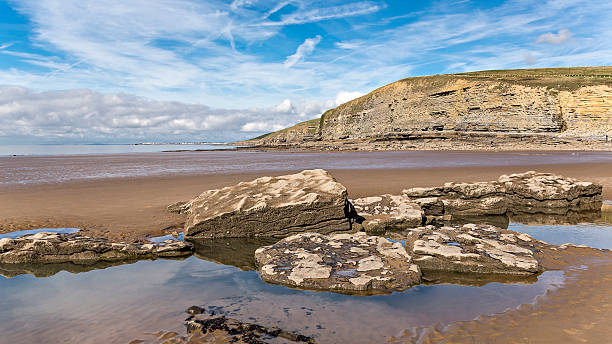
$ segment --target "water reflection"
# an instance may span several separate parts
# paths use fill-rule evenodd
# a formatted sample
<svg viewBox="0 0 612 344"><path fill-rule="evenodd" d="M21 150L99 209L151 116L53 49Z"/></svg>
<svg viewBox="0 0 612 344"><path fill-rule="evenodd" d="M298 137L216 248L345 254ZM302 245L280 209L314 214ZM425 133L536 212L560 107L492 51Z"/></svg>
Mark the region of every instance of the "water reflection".
<svg viewBox="0 0 612 344"><path fill-rule="evenodd" d="M105 263L91 265L61 264L22 266L20 271L15 265L0 267L2 273L13 278L0 278L0 332L5 342L60 342L64 343L99 342L128 342L134 339L149 339L146 334L164 330L184 333L185 309L192 305L199 305L236 319L269 327L275 326L314 337L320 342L381 342L407 328L474 319L480 315L502 312L526 303L563 283L563 271L549 271L540 275L514 279L498 276L480 276L425 273L426 283L399 293L362 297L326 292L301 291L262 282L254 268L253 252L256 248L273 243L275 239L195 240L196 255L183 260L165 260ZM554 243L555 239L604 248L612 248L612 225L534 226L511 223L510 229L528 233L538 239ZM21 273L52 277L39 278Z"/></svg>
<svg viewBox="0 0 612 344"><path fill-rule="evenodd" d="M566 214L560 215L537 213L518 213L506 215L469 216L453 216L450 225L462 225L470 223L485 224L491 225L508 230L511 223L518 223L532 225L571 225L595 223L596 224L612 224L612 211L595 211L593 212L569 212Z"/></svg>
<svg viewBox="0 0 612 344"><path fill-rule="evenodd" d="M242 270L256 270L256 263L254 255L255 250L260 247L275 244L279 239L273 238L227 238L225 239L190 239L190 242L194 244L195 252L195 256L201 259L221 264L235 266Z"/></svg>
<svg viewBox="0 0 612 344"><path fill-rule="evenodd" d="M449 285L419 286L400 293L382 296L358 297L326 292L299 291L262 282L255 271L243 271L237 268L190 257L183 261L162 260L145 261L77 274L62 272L48 278L36 278L25 275L9 279L0 278L0 331L5 342L50 342L79 343L84 341L97 342L127 342L133 339L146 337L143 333L164 330L183 332L184 309L194 304L217 308L233 318L270 327L275 326L313 336L320 342L379 342L409 326L425 325L472 319L479 315L500 312L527 302L563 281L563 272L545 272L532 284L515 283L511 284L490 283L482 287Z"/></svg>

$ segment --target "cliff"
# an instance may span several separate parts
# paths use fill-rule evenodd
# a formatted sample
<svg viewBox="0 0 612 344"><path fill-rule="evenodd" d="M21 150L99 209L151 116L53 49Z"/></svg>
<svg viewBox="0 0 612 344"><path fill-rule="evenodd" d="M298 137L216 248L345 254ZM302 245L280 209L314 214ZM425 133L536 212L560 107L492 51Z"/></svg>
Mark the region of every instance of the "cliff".
<svg viewBox="0 0 612 344"><path fill-rule="evenodd" d="M407 78L379 88L368 94L325 112L320 119L311 120L283 130L260 137L250 142L259 145L294 145L350 141L354 142L411 140L445 138L495 136L515 137L545 135L559 137L604 137L612 134L612 67L587 67L583 68L563 68L491 71Z"/></svg>

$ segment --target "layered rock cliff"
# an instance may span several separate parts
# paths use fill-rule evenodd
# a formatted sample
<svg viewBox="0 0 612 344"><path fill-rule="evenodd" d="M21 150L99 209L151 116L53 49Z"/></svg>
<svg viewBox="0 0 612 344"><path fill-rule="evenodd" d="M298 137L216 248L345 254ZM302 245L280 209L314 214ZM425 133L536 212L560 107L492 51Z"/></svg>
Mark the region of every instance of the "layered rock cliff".
<svg viewBox="0 0 612 344"><path fill-rule="evenodd" d="M612 135L612 67L591 67L587 68L569 68L493 71L409 78L381 87L366 95L341 105L324 113L320 119L311 120L259 138L253 143L266 145L295 144L302 142L331 142L340 140L392 140L405 139L410 136L423 137L462 133L553 134L563 136L599 136Z"/></svg>

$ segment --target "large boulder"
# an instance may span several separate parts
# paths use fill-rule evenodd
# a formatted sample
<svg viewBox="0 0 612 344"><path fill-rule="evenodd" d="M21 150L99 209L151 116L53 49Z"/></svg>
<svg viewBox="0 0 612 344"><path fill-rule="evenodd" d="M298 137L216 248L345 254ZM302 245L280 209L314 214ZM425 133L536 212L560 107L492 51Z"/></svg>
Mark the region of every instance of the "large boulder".
<svg viewBox="0 0 612 344"><path fill-rule="evenodd" d="M408 197L401 195L392 195L386 194L384 195L361 198L350 200L359 216L363 217L362 224L365 231L372 234L383 233L388 230L404 229L407 227L417 227L423 225L424 213L419 204L412 201Z"/></svg>
<svg viewBox="0 0 612 344"><path fill-rule="evenodd" d="M437 228L433 226L414 228L398 234L398 238L405 240L406 249L412 256L415 262L424 272L433 271L486 274L498 274L527 275L537 273L543 270L534 254L540 251L544 244L532 238L528 235L487 225L466 224L462 226L446 227Z"/></svg>
<svg viewBox="0 0 612 344"><path fill-rule="evenodd" d="M185 235L189 237L216 238L229 237L282 237L301 232L315 232L326 233L351 230L351 224L347 216L348 205L346 188L338 182L325 170L304 170L300 173L275 177L264 177L220 189L206 191L191 201L170 206L171 210L187 214L185 226Z"/></svg>
<svg viewBox="0 0 612 344"><path fill-rule="evenodd" d="M185 256L193 254L191 244L172 239L159 243L149 243L145 244L133 243L121 243L111 242L102 238L94 238L82 236L78 233L68 234L45 232L40 232L15 239L7 238L0 239L0 264L7 264L83 262L112 261Z"/></svg>
<svg viewBox="0 0 612 344"><path fill-rule="evenodd" d="M403 195L416 202L422 204L426 216L440 216L440 206L430 207L437 199L443 203L443 214L455 216L469 216L535 213L562 215L572 212L598 211L602 204L602 186L589 182L585 182L548 173L539 173L531 171L525 173L506 175L502 175L497 181L472 183L447 183L439 187L404 189Z"/></svg>
<svg viewBox="0 0 612 344"><path fill-rule="evenodd" d="M403 290L420 282L420 270L414 263L402 244L390 241L382 237L372 236L360 232L355 234L344 233L329 235L314 233L297 234L286 238L275 244L257 249L255 253L259 273L264 281L286 285L297 288L351 292L387 292Z"/></svg>

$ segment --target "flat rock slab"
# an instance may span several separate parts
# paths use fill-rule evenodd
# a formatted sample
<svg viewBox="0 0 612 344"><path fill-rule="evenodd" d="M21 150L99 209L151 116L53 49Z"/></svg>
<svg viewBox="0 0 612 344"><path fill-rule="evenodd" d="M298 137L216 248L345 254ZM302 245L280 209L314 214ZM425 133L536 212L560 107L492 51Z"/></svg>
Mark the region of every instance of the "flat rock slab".
<svg viewBox="0 0 612 344"><path fill-rule="evenodd" d="M412 201L409 197L402 195L394 195L386 194L384 195L361 198L350 200L359 216L364 217L362 225L366 233L374 234L375 233L383 233L387 230L405 229L407 227L417 227L422 225L424 220L424 213L420 205Z"/></svg>
<svg viewBox="0 0 612 344"><path fill-rule="evenodd" d="M535 257L547 244L536 240L525 234L502 229L489 225L466 224L462 226L436 228L432 226L414 228L398 234L397 237L404 240L406 249L412 255L414 263L418 265L424 271L441 271L466 273L528 275L544 271Z"/></svg>
<svg viewBox="0 0 612 344"><path fill-rule="evenodd" d="M444 214L463 216L492 215L531 213L553 214L562 215L573 212L597 211L601 209L602 201L602 186L594 183L581 181L548 173L529 172L500 176L498 180L489 182L467 183L457 183L449 182L440 187L422 188L413 188L404 190L403 195L422 205L425 215L438 216ZM442 213L439 206L432 206L436 199L442 201L443 206Z"/></svg>
<svg viewBox="0 0 612 344"><path fill-rule="evenodd" d="M264 281L305 289L327 290L353 292L387 292L404 290L413 285L420 283L421 273L401 243L392 242L382 237L371 236L362 232L351 234L346 233L327 235L315 233L306 233L290 236L272 245L259 248L255 252L259 273Z"/></svg>
<svg viewBox="0 0 612 344"><path fill-rule="evenodd" d="M317 232L326 233L351 230L351 226L347 217L347 191L345 187L334 180L326 170L316 170L306 170L296 174L273 177L264 177L220 189L206 191L191 201L184 203L180 202L168 207L172 211L187 214L185 229L185 236L208 238L237 237L282 237L301 232Z"/></svg>
<svg viewBox="0 0 612 344"><path fill-rule="evenodd" d="M110 242L106 239L86 237L77 233L71 234L65 234L45 232L41 232L36 234L28 235L15 239L5 238L0 240L0 263L7 264L38 263L87 262L125 260L136 259L170 257L178 257L192 254L192 245L178 240L169 240L159 243L142 244L134 243L120 243Z"/></svg>

